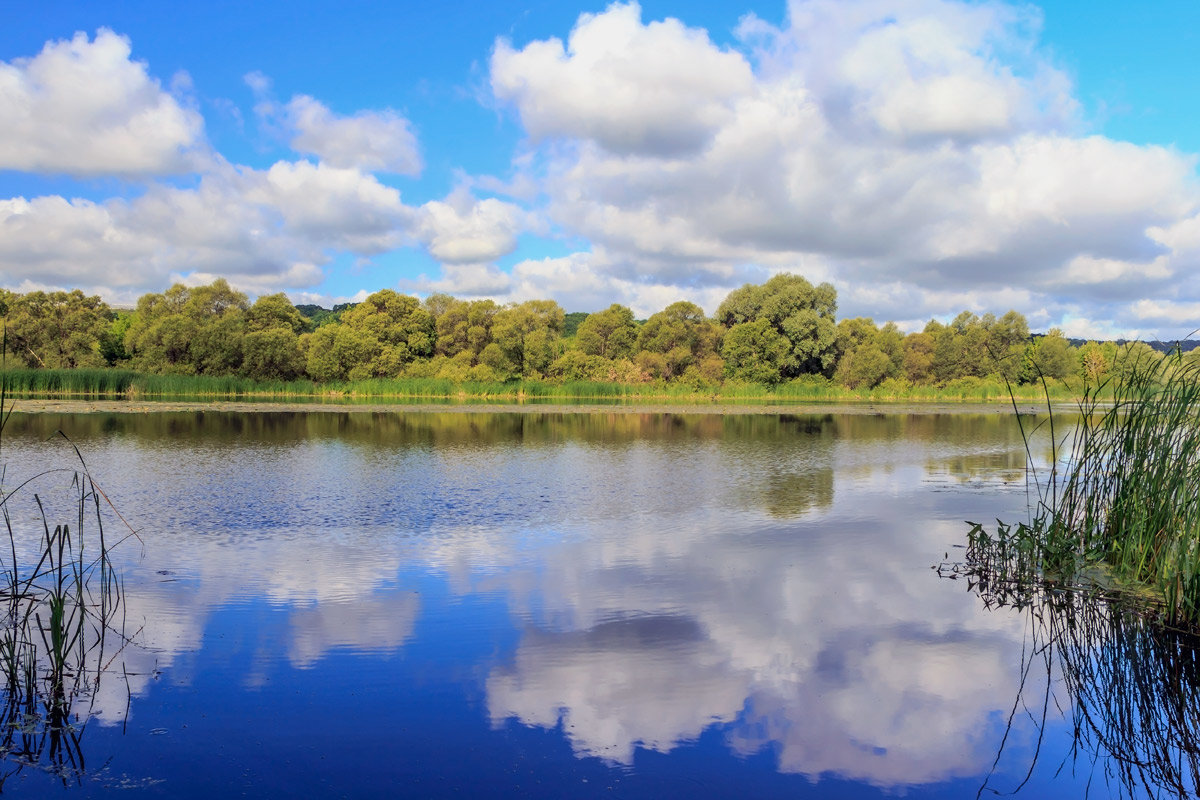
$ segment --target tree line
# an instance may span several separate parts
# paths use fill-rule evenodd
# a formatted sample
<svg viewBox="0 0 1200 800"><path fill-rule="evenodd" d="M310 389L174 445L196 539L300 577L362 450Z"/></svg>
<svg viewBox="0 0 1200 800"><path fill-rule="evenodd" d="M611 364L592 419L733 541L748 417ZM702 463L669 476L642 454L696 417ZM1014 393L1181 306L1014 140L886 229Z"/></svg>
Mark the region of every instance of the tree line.
<svg viewBox="0 0 1200 800"><path fill-rule="evenodd" d="M942 385L966 379L1003 379L1016 384L1039 380L1098 381L1128 361L1163 357L1144 343L1088 342L1076 348L1058 330L1031 336L1025 316L1011 310L999 317L963 312L946 325L932 319L921 332L904 334L891 322L879 326L867 317L837 320L837 291L827 282L815 286L801 276L784 272L759 285L748 284L730 293L711 318L692 302L679 301L641 321L619 303L594 313L567 313L552 299L510 304L433 294L423 300L386 289L332 310L293 304L282 292L250 299L221 278L206 286L175 285L163 292L142 295L133 311L112 309L98 297L72 291L16 293L0 289L7 359L30 368L118 367L162 374L242 376L262 381L308 379L321 383L378 378L438 378L458 382L503 382L522 379L623 383L682 382L701 387L732 381L772 385L795 380L828 380L850 388L872 389L884 383Z"/></svg>

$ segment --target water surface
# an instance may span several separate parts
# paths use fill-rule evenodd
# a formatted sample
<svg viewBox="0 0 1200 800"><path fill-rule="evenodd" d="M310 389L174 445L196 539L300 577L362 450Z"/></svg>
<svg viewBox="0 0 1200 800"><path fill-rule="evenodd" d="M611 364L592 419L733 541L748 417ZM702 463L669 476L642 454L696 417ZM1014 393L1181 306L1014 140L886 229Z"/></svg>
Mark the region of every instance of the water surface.
<svg viewBox="0 0 1200 800"><path fill-rule="evenodd" d="M137 533L115 550L132 638L80 717L86 766L66 771L6 762L5 791L61 796L63 782L85 796L616 797L963 797L987 785L1012 790L1035 765L1021 797L1076 796L1093 774L1086 763L1059 770L1073 743L1068 721L1011 714L1022 684L1030 619L1011 608L986 608L962 581L940 579L933 569L965 541L966 520L1023 519L1028 505L1023 438L1010 417L980 414L732 415L657 413L508 413L330 412L15 415L5 432L6 486L46 465L72 465L77 445L90 471ZM53 514L73 515L63 475L41 491ZM37 517L29 504L13 513L26 548Z"/></svg>

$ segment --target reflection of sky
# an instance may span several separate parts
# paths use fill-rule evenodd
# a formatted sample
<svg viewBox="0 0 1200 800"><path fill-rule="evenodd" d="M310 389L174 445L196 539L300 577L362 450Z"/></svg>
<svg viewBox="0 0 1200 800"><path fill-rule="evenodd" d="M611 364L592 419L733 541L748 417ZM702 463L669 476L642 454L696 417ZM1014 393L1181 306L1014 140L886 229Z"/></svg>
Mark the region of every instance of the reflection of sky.
<svg viewBox="0 0 1200 800"><path fill-rule="evenodd" d="M1022 627L1015 615L985 611L956 583L937 580L928 568L965 535L963 520L1018 516L1025 504L1024 485L1011 479L1024 460L1018 436L996 423L954 419L949 434L922 420L915 431L891 419L826 420L745 434L711 429L687 435L570 436L502 437L479 447L303 435L217 440L194 435L175 441L134 435L81 437L90 468L141 534L145 546L123 546L128 614L141 627L140 646L124 653L134 695L146 695L157 675L177 686L191 683L198 663L220 657L223 637L254 638L240 683L259 692L281 668L313 670L342 655L402 653L423 632L442 625L445 641L463 621L454 605L474 596L501 599L519 638L463 668L478 683L491 725L560 730L576 754L630 766L641 752L670 752L716 729L735 754L773 753L779 769L814 779L835 776L882 786L911 786L984 773L996 751L996 716L1008 709L1017 690ZM242 603L285 623L214 637L214 616ZM11 471L38 459L46 445L20 439L4 444ZM123 718L122 692L96 698L101 720ZM452 594L430 600L429 578L445 582Z"/></svg>

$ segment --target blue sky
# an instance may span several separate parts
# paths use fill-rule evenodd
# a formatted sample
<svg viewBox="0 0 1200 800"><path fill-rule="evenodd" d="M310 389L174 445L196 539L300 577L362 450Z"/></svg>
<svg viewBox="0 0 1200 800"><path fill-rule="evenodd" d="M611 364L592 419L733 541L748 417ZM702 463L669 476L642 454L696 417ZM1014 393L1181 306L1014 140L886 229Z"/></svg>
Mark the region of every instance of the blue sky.
<svg viewBox="0 0 1200 800"><path fill-rule="evenodd" d="M712 311L730 289L788 270L838 287L841 315L896 320L908 329L960 312L1025 312L1035 330L1059 325L1072 335L1177 338L1197 327L1200 310L1200 192L1196 172L1199 3L1130 4L1060 0L1037 5L939 0L801 0L786 3L313 3L272 4L46 3L9 8L0 35L0 284L10 289L81 288L121 304L179 281L195 283L221 276L253 295L285 290L296 302L337 303L384 287L513 301L550 296L569 310L591 311L619 301L644 316L682 298Z"/></svg>

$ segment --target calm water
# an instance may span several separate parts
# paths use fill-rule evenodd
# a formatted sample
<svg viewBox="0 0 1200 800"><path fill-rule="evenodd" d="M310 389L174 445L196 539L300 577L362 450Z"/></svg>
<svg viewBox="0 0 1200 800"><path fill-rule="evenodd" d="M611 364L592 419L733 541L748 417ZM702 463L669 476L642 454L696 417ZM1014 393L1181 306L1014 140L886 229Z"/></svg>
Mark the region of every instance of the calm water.
<svg viewBox="0 0 1200 800"><path fill-rule="evenodd" d="M1008 792L1034 768L1019 797L1077 797L1096 776L1086 753L1071 760L1072 726L1058 711L1011 714L1021 689L1030 629L1027 615L988 607L960 581L940 579L932 568L965 541L965 520L1022 519L1027 505L1024 444L1005 415L727 416L650 414L326 413L13 416L3 444L7 486L45 466L71 466L74 453L53 431L67 431L98 481L139 535L116 548L132 643L120 651L89 702L76 703L82 771L6 763L4 791L24 796L297 797L973 797L983 783ZM71 519L67 477L53 475L40 491L52 514ZM1040 701L1046 675L1025 675L1025 695ZM19 532L36 522L29 502L12 510Z"/></svg>

